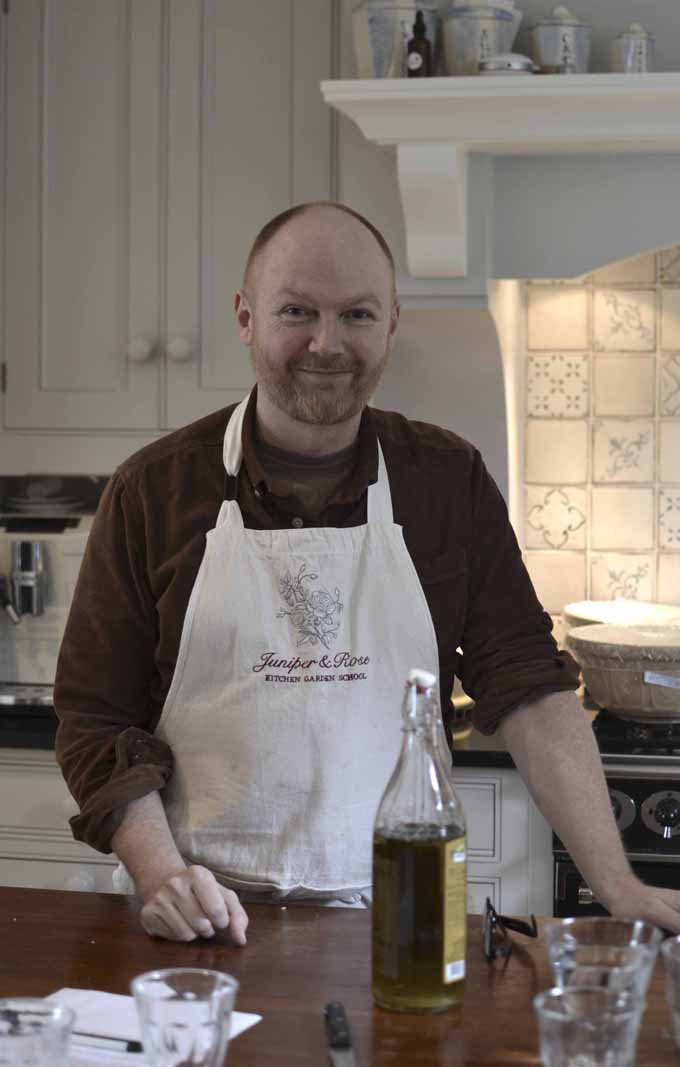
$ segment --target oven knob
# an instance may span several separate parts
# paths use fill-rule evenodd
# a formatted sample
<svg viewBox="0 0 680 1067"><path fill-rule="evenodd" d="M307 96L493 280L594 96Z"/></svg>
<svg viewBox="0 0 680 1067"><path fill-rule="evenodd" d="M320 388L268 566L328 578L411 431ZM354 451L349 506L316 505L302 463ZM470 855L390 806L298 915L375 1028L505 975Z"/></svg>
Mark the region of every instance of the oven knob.
<svg viewBox="0 0 680 1067"><path fill-rule="evenodd" d="M680 834L680 791L663 790L650 795L645 799L641 806L641 817L646 826L665 840L670 840Z"/></svg>
<svg viewBox="0 0 680 1067"><path fill-rule="evenodd" d="M680 803L675 799L669 797L658 802L654 811L654 814L657 821L663 828L663 835L664 839L671 839L674 829L680 821Z"/></svg>
<svg viewBox="0 0 680 1067"><path fill-rule="evenodd" d="M634 822L636 815L636 806L634 801L630 795L618 789L609 788L609 793L612 809L617 826L620 832L626 831L630 825Z"/></svg>

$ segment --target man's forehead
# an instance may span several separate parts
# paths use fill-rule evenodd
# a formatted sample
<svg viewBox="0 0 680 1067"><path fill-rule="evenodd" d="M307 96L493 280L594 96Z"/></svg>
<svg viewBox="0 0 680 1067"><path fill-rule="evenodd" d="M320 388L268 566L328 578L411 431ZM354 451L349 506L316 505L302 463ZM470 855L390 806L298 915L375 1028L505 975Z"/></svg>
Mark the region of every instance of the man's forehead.
<svg viewBox="0 0 680 1067"><path fill-rule="evenodd" d="M314 303L320 296L315 286L298 286L284 285L275 289L272 295L274 300L285 299L295 300L304 303ZM359 290L354 289L345 293L338 292L336 298L338 304L362 304L369 303L378 307L382 306L381 298L377 293L369 289Z"/></svg>

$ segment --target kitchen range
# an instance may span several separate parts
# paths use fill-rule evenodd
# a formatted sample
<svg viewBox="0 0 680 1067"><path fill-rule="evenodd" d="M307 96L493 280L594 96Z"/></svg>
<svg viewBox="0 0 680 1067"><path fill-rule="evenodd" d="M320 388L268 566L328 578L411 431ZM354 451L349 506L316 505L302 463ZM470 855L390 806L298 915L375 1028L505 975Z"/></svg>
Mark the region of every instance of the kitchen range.
<svg viewBox="0 0 680 1067"><path fill-rule="evenodd" d="M596 699L599 710L592 727L601 753L613 809L626 852L636 874L647 883L675 889L680 883L680 608L627 601L589 602L567 605L563 614L568 630L566 643L581 666L589 697ZM558 837L554 834L554 915L561 916L603 913Z"/></svg>
<svg viewBox="0 0 680 1067"><path fill-rule="evenodd" d="M0 476L0 655L0 744L4 747L53 748L56 722L52 708L54 674L60 641L92 518L107 478L96 476Z"/></svg>

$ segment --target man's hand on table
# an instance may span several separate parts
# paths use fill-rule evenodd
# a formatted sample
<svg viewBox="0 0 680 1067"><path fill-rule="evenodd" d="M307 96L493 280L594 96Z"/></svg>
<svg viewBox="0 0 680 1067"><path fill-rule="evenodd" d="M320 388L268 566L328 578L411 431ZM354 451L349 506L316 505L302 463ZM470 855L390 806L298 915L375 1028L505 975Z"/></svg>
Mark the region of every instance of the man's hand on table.
<svg viewBox="0 0 680 1067"><path fill-rule="evenodd" d="M642 919L671 932L680 934L680 891L646 885L637 879L632 879L617 891L611 899L603 903L615 918Z"/></svg>
<svg viewBox="0 0 680 1067"><path fill-rule="evenodd" d="M212 937L216 930L228 930L235 944L245 946L248 917L235 892L220 885L208 869L198 864L178 870L151 890L139 886L144 903L140 916L142 926L148 934L176 941L192 941L199 937Z"/></svg>

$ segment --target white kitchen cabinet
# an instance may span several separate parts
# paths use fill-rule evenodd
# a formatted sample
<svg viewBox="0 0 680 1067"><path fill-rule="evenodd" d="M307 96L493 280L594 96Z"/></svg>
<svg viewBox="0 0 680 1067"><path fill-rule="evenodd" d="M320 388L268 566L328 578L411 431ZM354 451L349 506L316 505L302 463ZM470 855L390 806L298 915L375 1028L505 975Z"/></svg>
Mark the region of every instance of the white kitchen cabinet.
<svg viewBox="0 0 680 1067"><path fill-rule="evenodd" d="M73 890L112 892L112 874L117 861L111 856L104 855L73 839L67 819L78 810L65 785L52 751L1 749L0 754L0 885Z"/></svg>
<svg viewBox="0 0 680 1067"><path fill-rule="evenodd" d="M553 867L551 829L534 804L518 772L513 769L454 767L456 788L465 812L467 824L468 866L468 912L478 914L484 911L485 900L488 895L498 911L510 915L552 915Z"/></svg>
<svg viewBox="0 0 680 1067"><path fill-rule="evenodd" d="M156 431L182 425L243 396L253 382L247 351L238 340L231 304L251 241L264 220L298 201L330 198L333 118L317 87L332 71L333 0L267 0L238 5L218 0L51 0L20 0L4 17L7 88L5 125L6 151L5 295L6 429Z"/></svg>

